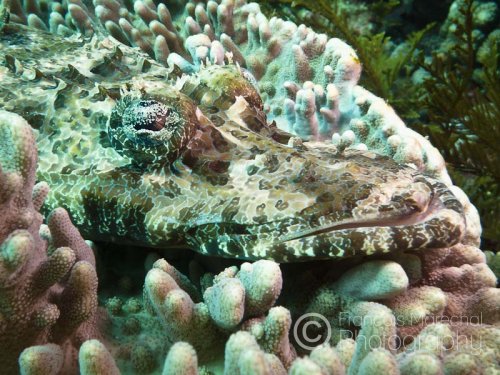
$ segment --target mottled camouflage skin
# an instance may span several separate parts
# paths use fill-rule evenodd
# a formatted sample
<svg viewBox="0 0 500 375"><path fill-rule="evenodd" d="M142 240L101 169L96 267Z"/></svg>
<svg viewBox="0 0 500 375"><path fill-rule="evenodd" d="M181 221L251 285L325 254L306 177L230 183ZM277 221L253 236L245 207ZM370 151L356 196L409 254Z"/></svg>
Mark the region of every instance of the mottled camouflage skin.
<svg viewBox="0 0 500 375"><path fill-rule="evenodd" d="M49 207L64 206L86 238L156 247L187 246L201 253L246 259L270 258L282 262L311 259L331 258L452 245L460 240L465 226L461 205L443 184L382 156L352 151L338 152L332 145L304 143L267 123L258 92L235 65L205 68L195 77L177 79L176 75L138 51L104 38L84 41L76 37L69 39L8 23L0 34L0 106L23 116L37 130L39 153L39 179L47 181L52 189L47 201ZM110 116L118 101L128 95L170 103L184 123L194 127L187 145L168 158L153 146L144 150L154 155L144 160L118 152L108 137Z"/></svg>

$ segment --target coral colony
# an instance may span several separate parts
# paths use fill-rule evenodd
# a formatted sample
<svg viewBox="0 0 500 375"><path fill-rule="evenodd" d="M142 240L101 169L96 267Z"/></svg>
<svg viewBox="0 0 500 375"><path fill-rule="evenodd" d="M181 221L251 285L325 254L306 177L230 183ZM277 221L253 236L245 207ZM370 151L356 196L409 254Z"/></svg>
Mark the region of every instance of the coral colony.
<svg viewBox="0 0 500 375"><path fill-rule="evenodd" d="M499 295L495 277L479 247L481 228L477 211L460 188L452 184L442 156L424 137L409 129L385 101L358 85L362 65L353 49L343 41L262 13L258 4L243 0L191 1L45 0L3 0L0 13L0 370L1 374L322 374L495 374L499 372ZM148 269L139 291L124 293L108 276L139 253ZM115 247L113 262L100 261Z"/></svg>

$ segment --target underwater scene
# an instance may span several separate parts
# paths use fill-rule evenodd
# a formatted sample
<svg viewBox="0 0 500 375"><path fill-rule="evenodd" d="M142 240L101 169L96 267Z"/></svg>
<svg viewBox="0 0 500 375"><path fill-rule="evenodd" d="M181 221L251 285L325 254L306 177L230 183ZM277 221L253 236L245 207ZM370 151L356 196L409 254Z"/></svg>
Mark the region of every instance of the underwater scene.
<svg viewBox="0 0 500 375"><path fill-rule="evenodd" d="M500 159L500 4L486 0L266 0L0 0L0 375L116 375L120 374L205 375L439 375L500 374Z"/></svg>

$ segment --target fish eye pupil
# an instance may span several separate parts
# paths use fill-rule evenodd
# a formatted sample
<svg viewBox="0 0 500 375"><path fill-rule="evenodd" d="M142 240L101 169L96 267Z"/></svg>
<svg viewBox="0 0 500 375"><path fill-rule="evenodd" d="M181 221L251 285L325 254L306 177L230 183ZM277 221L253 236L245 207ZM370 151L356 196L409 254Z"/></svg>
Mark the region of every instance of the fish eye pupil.
<svg viewBox="0 0 500 375"><path fill-rule="evenodd" d="M165 127L166 121L171 111L165 105L154 100L138 100L138 101L131 103L125 110L123 114L123 125L138 130L160 131Z"/></svg>

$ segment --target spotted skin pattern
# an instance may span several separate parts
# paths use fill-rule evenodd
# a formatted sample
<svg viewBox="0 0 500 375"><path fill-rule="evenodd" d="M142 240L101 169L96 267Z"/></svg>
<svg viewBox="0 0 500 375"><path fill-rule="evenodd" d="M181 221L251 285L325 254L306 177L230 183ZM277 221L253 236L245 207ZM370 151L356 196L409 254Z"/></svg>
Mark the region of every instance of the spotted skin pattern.
<svg viewBox="0 0 500 375"><path fill-rule="evenodd" d="M460 241L466 228L462 206L444 184L387 158L370 152L339 151L331 144L303 142L280 130L266 120L261 99L247 72L232 64L204 67L197 75L180 77L139 51L106 38L83 40L78 37L65 38L17 25L7 24L0 34L0 107L24 117L36 131L39 154L38 180L47 181L52 189L47 200L47 210L61 205L70 212L74 222L86 238L153 247L188 247L205 254L244 259L273 259L281 262L349 257L355 255L451 246Z"/></svg>

